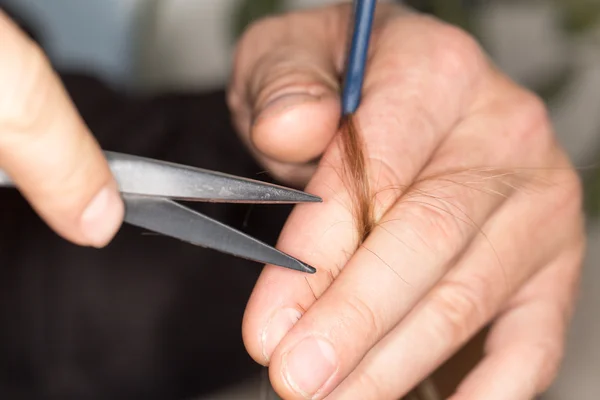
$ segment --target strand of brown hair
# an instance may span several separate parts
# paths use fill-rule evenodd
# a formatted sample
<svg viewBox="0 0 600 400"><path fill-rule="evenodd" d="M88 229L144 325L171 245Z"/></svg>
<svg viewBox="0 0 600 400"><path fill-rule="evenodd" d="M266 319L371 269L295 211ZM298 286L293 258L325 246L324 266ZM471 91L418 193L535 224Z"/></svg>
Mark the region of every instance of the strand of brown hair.
<svg viewBox="0 0 600 400"><path fill-rule="evenodd" d="M343 168L351 199L352 212L354 217L358 234L359 243L362 243L373 229L375 224L371 199L371 190L367 173L367 167L364 152L364 141L358 129L353 114L342 117L340 129L343 149Z"/></svg>

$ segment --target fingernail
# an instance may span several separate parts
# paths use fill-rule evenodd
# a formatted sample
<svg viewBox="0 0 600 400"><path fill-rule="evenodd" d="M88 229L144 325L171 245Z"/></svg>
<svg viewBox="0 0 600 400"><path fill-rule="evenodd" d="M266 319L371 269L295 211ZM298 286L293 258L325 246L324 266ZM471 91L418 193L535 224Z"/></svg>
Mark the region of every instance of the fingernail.
<svg viewBox="0 0 600 400"><path fill-rule="evenodd" d="M303 92L298 92L294 93L291 93L280 95L268 101L254 113L253 123L259 119L271 115L280 113L285 110L299 105L304 103L316 101L320 99L320 95Z"/></svg>
<svg viewBox="0 0 600 400"><path fill-rule="evenodd" d="M109 185L100 190L88 205L81 217L81 228L90 245L96 247L103 247L110 241L121 225L124 213L124 206L122 201L115 188Z"/></svg>
<svg viewBox="0 0 600 400"><path fill-rule="evenodd" d="M312 398L334 374L337 368L337 359L335 351L332 345L324 339L318 339L314 337L308 337L295 346L291 352L284 356L283 361L283 371L284 377L291 389L306 398Z"/></svg>
<svg viewBox="0 0 600 400"><path fill-rule="evenodd" d="M266 361L270 360L270 358L273 352L282 339L301 317L302 315L298 310L291 308L287 308L277 311L268 323L262 334L262 349L263 355Z"/></svg>

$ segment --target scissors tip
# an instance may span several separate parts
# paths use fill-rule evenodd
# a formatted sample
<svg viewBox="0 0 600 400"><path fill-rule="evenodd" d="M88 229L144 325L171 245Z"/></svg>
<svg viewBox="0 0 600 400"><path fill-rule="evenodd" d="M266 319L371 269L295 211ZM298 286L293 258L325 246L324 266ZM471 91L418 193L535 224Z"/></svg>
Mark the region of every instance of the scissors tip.
<svg viewBox="0 0 600 400"><path fill-rule="evenodd" d="M264 249L269 254L261 259L268 262L266 264L274 265L280 267L305 273L312 274L317 272L316 268L290 255L272 247L265 245Z"/></svg>
<svg viewBox="0 0 600 400"><path fill-rule="evenodd" d="M298 194L296 194L296 199L293 201L299 203L301 202L316 203L322 203L323 199L320 197L310 194L303 192L298 192Z"/></svg>
<svg viewBox="0 0 600 400"><path fill-rule="evenodd" d="M297 260L298 263L300 267L297 269L298 271L307 273L312 274L316 273L316 268L313 267L299 260Z"/></svg>
<svg viewBox="0 0 600 400"><path fill-rule="evenodd" d="M305 203L321 203L324 201L321 197L307 193L303 191L288 188L278 187L275 191L271 191L265 196L263 193L260 198L267 201L265 202L280 203L288 203L292 204Z"/></svg>

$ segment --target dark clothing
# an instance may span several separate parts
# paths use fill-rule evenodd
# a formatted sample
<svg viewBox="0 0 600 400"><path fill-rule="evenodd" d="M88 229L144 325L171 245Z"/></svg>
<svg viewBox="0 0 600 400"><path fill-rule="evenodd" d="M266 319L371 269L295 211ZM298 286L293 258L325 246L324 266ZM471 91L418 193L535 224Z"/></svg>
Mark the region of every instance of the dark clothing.
<svg viewBox="0 0 600 400"><path fill-rule="evenodd" d="M100 250L77 247L58 237L38 218L15 190L0 190L0 399L182 399L212 391L259 372L260 368L246 354L241 338L241 323L245 304L262 266L124 225L115 239L107 248ZM147 99L124 96L88 76L63 75L64 82L82 116L104 149L123 152L202 167L254 178L267 179L232 130L223 92L200 95L166 95ZM273 245L290 209L288 206L261 206L214 204L199 204L192 207Z"/></svg>
<svg viewBox="0 0 600 400"><path fill-rule="evenodd" d="M0 399L20 400L71 399L91 400L188 399L192 396L205 395L260 372L260 367L246 354L241 337L241 324L245 305L262 266L124 225L112 243L102 250L78 247L60 238L49 229L15 190L1 189L0 194ZM206 168L254 178L267 179L233 132L223 92L200 94L168 94L149 98L133 97L116 91L89 76L71 73L62 75L63 82L82 116L104 149L134 154ZM291 208L287 206L258 206L223 204L195 204L190 206L273 245ZM34 39L43 45L44 37L0 1L0 6Z"/></svg>

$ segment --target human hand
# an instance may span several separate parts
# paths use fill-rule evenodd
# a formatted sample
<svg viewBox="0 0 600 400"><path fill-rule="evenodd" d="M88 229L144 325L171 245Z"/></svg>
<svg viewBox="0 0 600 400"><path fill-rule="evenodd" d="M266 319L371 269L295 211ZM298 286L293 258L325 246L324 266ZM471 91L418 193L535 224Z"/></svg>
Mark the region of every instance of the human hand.
<svg viewBox="0 0 600 400"><path fill-rule="evenodd" d="M545 390L552 381L562 357L564 336L574 302L584 244L580 182L569 161L557 144L543 102L496 70L470 36L454 27L393 5L378 5L362 102L354 118L363 137L367 176L370 184L373 227L362 243L354 207L357 187L344 177L346 136L338 134L340 114L338 79L344 60L350 7L340 6L303 12L263 20L249 29L239 44L229 99L239 133L266 168L286 183L308 184L306 190L323 198L325 203L296 206L282 232L277 246L315 266L319 273L310 276L266 266L248 303L243 328L244 341L252 358L270 368L270 378L277 392L285 399L315 398L398 399L427 376L483 327L493 321L484 358L460 386L455 399L528 399Z"/></svg>
<svg viewBox="0 0 600 400"><path fill-rule="evenodd" d="M80 117L41 49L34 43L0 10L0 88L0 165L11 177L21 192L41 217L61 236L77 244L101 247L108 243L121 225L124 212L124 207L108 165L100 148Z"/></svg>

